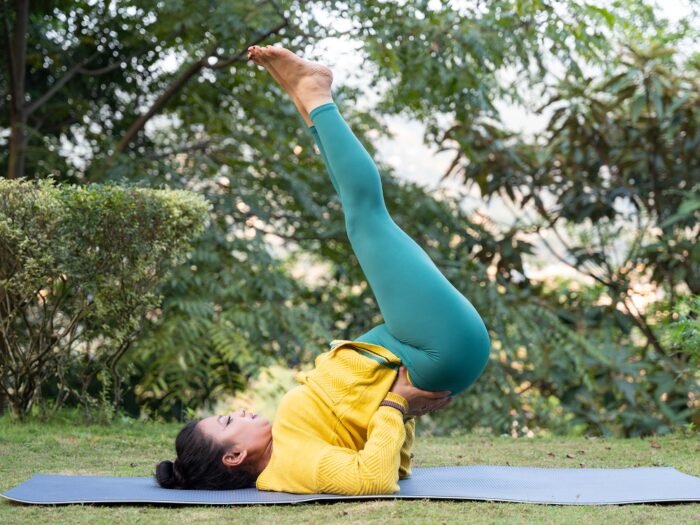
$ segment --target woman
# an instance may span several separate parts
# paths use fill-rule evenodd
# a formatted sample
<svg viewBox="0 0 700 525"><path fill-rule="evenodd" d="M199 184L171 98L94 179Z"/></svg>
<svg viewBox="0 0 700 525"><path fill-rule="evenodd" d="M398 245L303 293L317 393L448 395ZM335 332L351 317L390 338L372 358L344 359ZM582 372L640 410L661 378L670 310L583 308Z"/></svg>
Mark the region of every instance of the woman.
<svg viewBox="0 0 700 525"><path fill-rule="evenodd" d="M155 476L162 487L224 489L256 485L257 489L301 493L330 493L351 495L389 493L398 491L397 480L410 475L410 454L415 428L415 417L446 406L452 397L470 386L482 372L488 360L490 342L484 323L469 301L450 284L427 255L390 217L384 202L379 173L373 161L342 118L331 96L332 72L325 66L305 60L282 47L249 47L249 58L266 68L291 97L314 137L342 204L348 238L386 320L353 341L333 341L334 349L317 357L314 370L298 375L300 384L282 398L273 426L267 419L242 411L226 416L213 416L189 423L176 437L177 460L160 462Z"/></svg>

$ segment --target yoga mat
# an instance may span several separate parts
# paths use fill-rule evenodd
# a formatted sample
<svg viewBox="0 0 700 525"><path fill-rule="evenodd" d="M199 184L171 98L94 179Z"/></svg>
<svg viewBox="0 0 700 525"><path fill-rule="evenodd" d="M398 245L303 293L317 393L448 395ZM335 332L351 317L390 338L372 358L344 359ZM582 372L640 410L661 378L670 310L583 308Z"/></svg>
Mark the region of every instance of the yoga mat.
<svg viewBox="0 0 700 525"><path fill-rule="evenodd" d="M1 495L16 502L36 504L115 503L214 504L220 505L243 504L272 504L297 503L327 500L389 499L398 498L427 499L460 499L574 505L594 505L660 502L700 501L700 478L685 474L669 467L646 467L615 469L591 468L564 469L497 466L452 466L448 467L414 468L411 478L399 481L400 491L395 494L363 496L342 496L327 494L307 495L259 491L253 488L236 490L177 490L160 488L152 477L139 477L71 476L39 474Z"/></svg>

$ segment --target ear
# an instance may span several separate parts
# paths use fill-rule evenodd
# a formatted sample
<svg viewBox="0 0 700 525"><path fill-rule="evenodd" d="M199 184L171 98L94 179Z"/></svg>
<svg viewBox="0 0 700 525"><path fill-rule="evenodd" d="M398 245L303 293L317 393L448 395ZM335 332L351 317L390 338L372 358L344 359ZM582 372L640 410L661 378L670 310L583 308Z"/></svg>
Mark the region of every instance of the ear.
<svg viewBox="0 0 700 525"><path fill-rule="evenodd" d="M241 465L245 460L247 456L247 450L240 450L233 448L226 452L222 458L224 465L228 467L237 467Z"/></svg>

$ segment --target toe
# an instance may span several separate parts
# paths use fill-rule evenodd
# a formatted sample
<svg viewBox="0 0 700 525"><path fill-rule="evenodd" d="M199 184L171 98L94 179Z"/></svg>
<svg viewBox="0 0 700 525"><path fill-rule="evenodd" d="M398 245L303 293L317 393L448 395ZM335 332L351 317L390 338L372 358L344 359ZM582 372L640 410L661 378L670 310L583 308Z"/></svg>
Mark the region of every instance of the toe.
<svg viewBox="0 0 700 525"><path fill-rule="evenodd" d="M268 50L271 56L280 57L292 55L293 53L281 47L272 47Z"/></svg>
<svg viewBox="0 0 700 525"><path fill-rule="evenodd" d="M264 57L264 50L258 46L255 46L253 56L255 60L259 61L263 59Z"/></svg>

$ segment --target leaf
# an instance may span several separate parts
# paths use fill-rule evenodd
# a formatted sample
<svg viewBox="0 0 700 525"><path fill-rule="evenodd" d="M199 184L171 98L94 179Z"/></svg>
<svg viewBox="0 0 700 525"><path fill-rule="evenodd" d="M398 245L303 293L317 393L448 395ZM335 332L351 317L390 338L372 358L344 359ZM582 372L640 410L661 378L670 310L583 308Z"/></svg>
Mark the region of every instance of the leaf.
<svg viewBox="0 0 700 525"><path fill-rule="evenodd" d="M687 219L693 215L696 211L700 210L700 198L694 196L684 201L679 207L678 211L659 224L660 227L665 228L677 222Z"/></svg>
<svg viewBox="0 0 700 525"><path fill-rule="evenodd" d="M612 12L605 8L587 3L585 5L587 10L603 17L608 27L612 29L616 21L616 17Z"/></svg>
<svg viewBox="0 0 700 525"><path fill-rule="evenodd" d="M630 115L632 124L636 125L640 115L642 111L646 105L646 99L643 93L636 96L633 100L631 106Z"/></svg>
<svg viewBox="0 0 700 525"><path fill-rule="evenodd" d="M635 396L635 392L636 390L634 384L629 382L624 379L615 379L614 383L618 389L622 392L627 401L633 406L636 406L637 402Z"/></svg>
<svg viewBox="0 0 700 525"><path fill-rule="evenodd" d="M657 120L661 121L664 116L664 109L662 97L663 94L661 85L659 80L655 75L651 80L651 85L650 94L655 110Z"/></svg>

